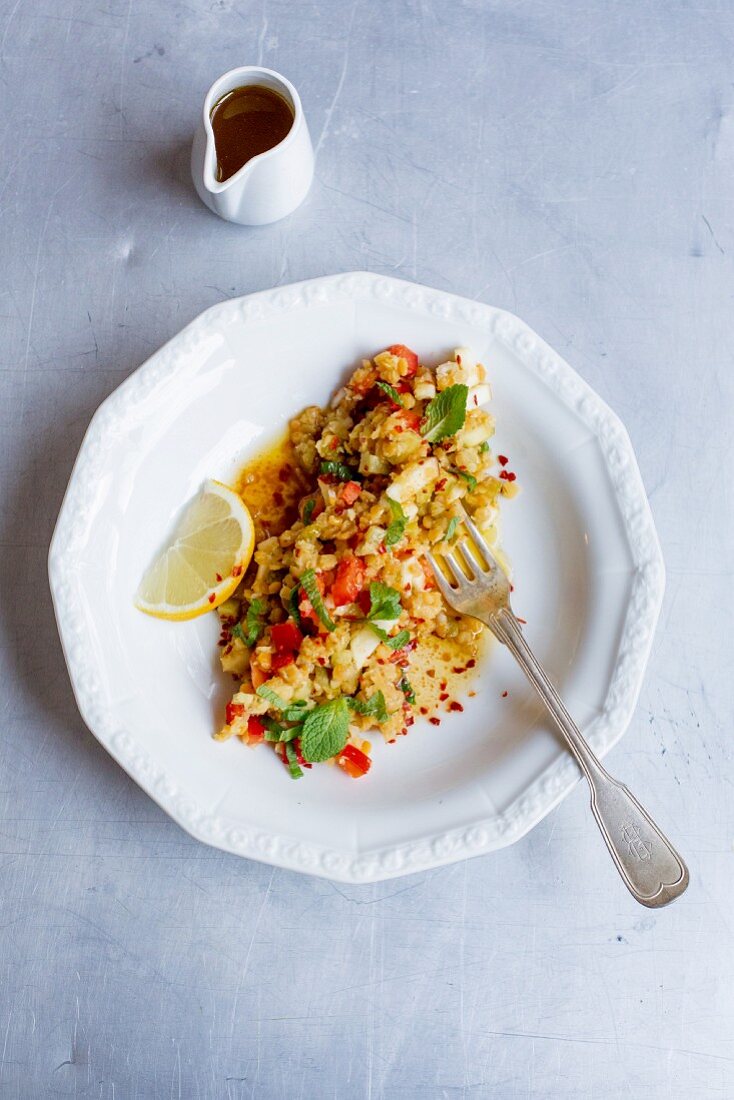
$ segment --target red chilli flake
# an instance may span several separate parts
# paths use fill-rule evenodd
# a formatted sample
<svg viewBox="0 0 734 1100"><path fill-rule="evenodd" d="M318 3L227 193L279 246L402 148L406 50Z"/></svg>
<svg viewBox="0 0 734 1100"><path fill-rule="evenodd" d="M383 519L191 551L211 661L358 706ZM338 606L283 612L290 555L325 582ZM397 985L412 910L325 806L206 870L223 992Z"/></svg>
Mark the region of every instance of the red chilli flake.
<svg viewBox="0 0 734 1100"><path fill-rule="evenodd" d="M239 577L242 573L243 569L241 565L236 565L232 570L232 577Z"/></svg>
<svg viewBox="0 0 734 1100"><path fill-rule="evenodd" d="M510 482L514 482L516 479L516 474L513 472L509 472L503 469L499 473L499 478L506 481Z"/></svg>
<svg viewBox="0 0 734 1100"><path fill-rule="evenodd" d="M223 579L221 574L217 573L215 574L217 582L221 582L222 580Z"/></svg>
<svg viewBox="0 0 734 1100"><path fill-rule="evenodd" d="M518 622L524 625L527 625L527 620L523 619L525 618L516 617Z"/></svg>
<svg viewBox="0 0 734 1100"><path fill-rule="evenodd" d="M508 695L508 691L506 690L502 692L502 698L506 698Z"/></svg>
<svg viewBox="0 0 734 1100"><path fill-rule="evenodd" d="M428 710L425 706L421 706L420 709L420 713L423 715L427 715L428 711Z"/></svg>
<svg viewBox="0 0 734 1100"><path fill-rule="evenodd" d="M431 717L429 720L432 725L439 726L441 722L440 718L435 717Z"/></svg>
<svg viewBox="0 0 734 1100"><path fill-rule="evenodd" d="M467 662L467 669L473 669L476 665L476 660L474 659L469 659Z"/></svg>
<svg viewBox="0 0 734 1100"><path fill-rule="evenodd" d="M504 467L508 464L509 460L507 456L500 454L498 454L497 458L499 463Z"/></svg>
<svg viewBox="0 0 734 1100"><path fill-rule="evenodd" d="M446 701L449 697L448 693L446 692L442 692L439 697L439 700L442 702Z"/></svg>
<svg viewBox="0 0 734 1100"><path fill-rule="evenodd" d="M208 597L208 603L213 604L216 598L216 594L215 593L211 593Z"/></svg>
<svg viewBox="0 0 734 1100"><path fill-rule="evenodd" d="M455 701L451 701L449 709L453 711L463 712L464 708L463 705Z"/></svg>

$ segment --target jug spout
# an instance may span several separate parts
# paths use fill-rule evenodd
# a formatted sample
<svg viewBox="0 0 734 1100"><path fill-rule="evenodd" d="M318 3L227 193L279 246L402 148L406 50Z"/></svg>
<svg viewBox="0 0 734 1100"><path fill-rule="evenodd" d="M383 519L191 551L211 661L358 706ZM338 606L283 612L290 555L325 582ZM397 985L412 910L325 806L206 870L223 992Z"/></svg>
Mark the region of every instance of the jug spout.
<svg viewBox="0 0 734 1100"><path fill-rule="evenodd" d="M191 166L193 181L200 198L215 213L226 220L247 225L262 225L278 220L295 210L308 193L313 177L314 158L311 140L298 93L287 79L274 71L256 66L244 66L227 72L214 83L207 94L192 150ZM285 137L278 144L254 156L226 180L217 180L217 154L211 118L212 110L222 97L235 89L255 84L277 92L292 109L293 122Z"/></svg>

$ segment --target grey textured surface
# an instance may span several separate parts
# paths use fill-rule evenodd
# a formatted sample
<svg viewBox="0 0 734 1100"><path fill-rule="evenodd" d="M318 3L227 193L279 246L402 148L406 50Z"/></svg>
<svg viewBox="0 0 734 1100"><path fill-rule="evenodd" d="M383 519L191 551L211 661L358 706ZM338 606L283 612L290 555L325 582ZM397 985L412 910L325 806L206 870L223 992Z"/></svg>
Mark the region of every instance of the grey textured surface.
<svg viewBox="0 0 734 1100"><path fill-rule="evenodd" d="M223 0L3 0L0 4L0 451L2 736L0 740L0 1095L4 1097L197 1098L515 1098L730 1097L734 1094L734 1020L731 495L734 257L734 12L730 3L588 2L306 2ZM523 842L494 856L379 886L339 887L228 857L188 839L110 760L79 720L61 656L45 579L46 547L76 451L93 409L134 367L203 308L226 297L313 275L357 268L394 273L511 309L553 344L625 419L636 447L668 563L668 593L637 718L609 761L668 828L692 866L691 889L673 908L654 915L634 906L601 853L581 787ZM317 180L308 204L283 224L251 231L220 223L199 204L188 181L188 145L204 91L219 72L258 59L288 75L300 89L318 152Z"/></svg>

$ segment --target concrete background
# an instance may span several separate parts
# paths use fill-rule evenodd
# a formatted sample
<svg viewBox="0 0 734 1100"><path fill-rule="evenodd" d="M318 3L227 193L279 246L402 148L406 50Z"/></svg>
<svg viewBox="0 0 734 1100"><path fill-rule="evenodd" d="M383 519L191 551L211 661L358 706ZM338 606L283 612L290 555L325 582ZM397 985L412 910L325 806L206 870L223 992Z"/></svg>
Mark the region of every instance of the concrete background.
<svg viewBox="0 0 734 1100"><path fill-rule="evenodd" d="M732 731L732 361L734 349L734 9L729 0L584 2L251 0L1 0L0 28L0 1096L36 1097L422 1100L426 1098L686 1098L734 1096L734 1003ZM554 345L623 417L634 441L669 567L666 602L637 716L609 763L648 803L691 863L691 889L675 906L654 915L636 906L621 887L599 843L581 787L523 842L494 856L378 886L342 887L235 859L189 840L117 767L83 726L72 700L44 577L48 541L78 445L93 410L141 361L204 308L225 297L354 267L396 274L511 309ZM280 225L250 231L221 223L196 200L188 176L188 147L204 91L224 69L250 61L278 68L299 86L318 152L317 179L307 205Z"/></svg>

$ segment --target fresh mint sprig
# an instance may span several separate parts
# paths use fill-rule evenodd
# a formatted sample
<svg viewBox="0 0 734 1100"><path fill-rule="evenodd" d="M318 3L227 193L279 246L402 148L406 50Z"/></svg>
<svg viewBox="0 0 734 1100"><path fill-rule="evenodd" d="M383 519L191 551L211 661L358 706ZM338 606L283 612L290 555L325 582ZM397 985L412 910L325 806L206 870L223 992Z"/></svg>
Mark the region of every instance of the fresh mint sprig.
<svg viewBox="0 0 734 1100"><path fill-rule="evenodd" d="M438 394L427 406L425 421L422 431L423 437L428 443L435 443L454 435L463 427L466 417L466 404L468 396L468 387L463 384L456 384L449 387Z"/></svg>

